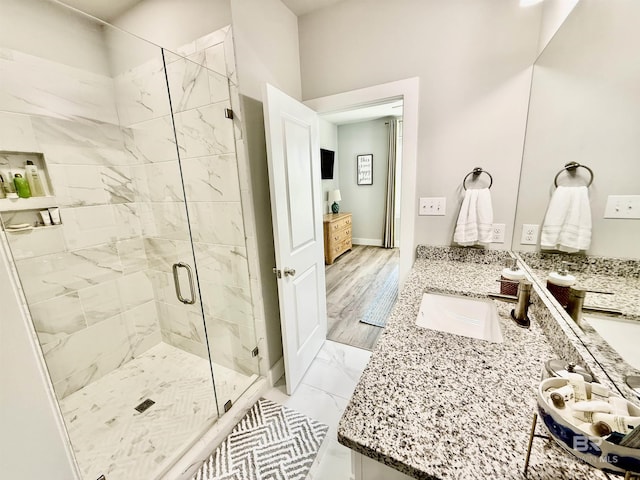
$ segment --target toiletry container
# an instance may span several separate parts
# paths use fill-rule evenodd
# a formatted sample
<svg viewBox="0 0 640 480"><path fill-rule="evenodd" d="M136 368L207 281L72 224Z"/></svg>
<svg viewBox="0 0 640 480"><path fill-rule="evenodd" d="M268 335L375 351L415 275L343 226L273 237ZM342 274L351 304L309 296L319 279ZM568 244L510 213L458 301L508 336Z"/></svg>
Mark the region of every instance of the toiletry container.
<svg viewBox="0 0 640 480"><path fill-rule="evenodd" d="M20 174L16 173L14 177L14 183L15 187L18 197L23 198L27 198L31 197L31 192L28 181Z"/></svg>
<svg viewBox="0 0 640 480"><path fill-rule="evenodd" d="M507 267L502 270L501 275L501 280L506 280L500 283L500 294L509 295L517 296L519 282L526 277L524 271L517 266L517 260L511 258L507 263Z"/></svg>
<svg viewBox="0 0 640 480"><path fill-rule="evenodd" d="M33 161L27 160L25 168L25 175L31 191L31 195L35 197L45 196L45 191L43 182L40 174L37 167L33 163Z"/></svg>
<svg viewBox="0 0 640 480"><path fill-rule="evenodd" d="M563 308L567 307L569 296L569 288L576 283L576 277L570 274L567 269L568 262L563 261L558 271L551 271L547 278L547 288L551 294L555 297Z"/></svg>
<svg viewBox="0 0 640 480"><path fill-rule="evenodd" d="M10 171L9 175L6 180L2 178L0 188L3 188L6 198L13 199L18 198L13 181L12 176Z"/></svg>

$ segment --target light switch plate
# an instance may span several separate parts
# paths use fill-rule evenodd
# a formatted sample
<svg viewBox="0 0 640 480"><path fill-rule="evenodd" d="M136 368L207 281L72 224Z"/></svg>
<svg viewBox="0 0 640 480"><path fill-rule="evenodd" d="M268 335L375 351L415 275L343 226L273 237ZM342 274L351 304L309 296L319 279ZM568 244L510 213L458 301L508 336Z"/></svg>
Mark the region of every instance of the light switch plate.
<svg viewBox="0 0 640 480"><path fill-rule="evenodd" d="M420 197L419 202L419 215L424 216L444 216L446 213L446 197Z"/></svg>
<svg viewBox="0 0 640 480"><path fill-rule="evenodd" d="M536 245L537 243L539 231L539 225L535 224L523 224L522 228L521 241L520 243L524 245Z"/></svg>
<svg viewBox="0 0 640 480"><path fill-rule="evenodd" d="M605 209L604 218L640 219L640 195L608 195Z"/></svg>
<svg viewBox="0 0 640 480"><path fill-rule="evenodd" d="M492 243L504 243L505 231L506 225L504 224L500 224L494 223L492 226Z"/></svg>

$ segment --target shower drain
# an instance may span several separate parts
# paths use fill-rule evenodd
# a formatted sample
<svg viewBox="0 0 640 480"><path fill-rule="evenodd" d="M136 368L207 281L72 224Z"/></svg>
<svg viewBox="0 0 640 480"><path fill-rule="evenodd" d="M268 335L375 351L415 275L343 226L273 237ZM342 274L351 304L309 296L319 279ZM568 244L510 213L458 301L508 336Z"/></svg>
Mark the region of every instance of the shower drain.
<svg viewBox="0 0 640 480"><path fill-rule="evenodd" d="M141 403L137 406L136 405L135 410L141 413L145 411L149 408L155 403L154 401L150 399L146 399Z"/></svg>

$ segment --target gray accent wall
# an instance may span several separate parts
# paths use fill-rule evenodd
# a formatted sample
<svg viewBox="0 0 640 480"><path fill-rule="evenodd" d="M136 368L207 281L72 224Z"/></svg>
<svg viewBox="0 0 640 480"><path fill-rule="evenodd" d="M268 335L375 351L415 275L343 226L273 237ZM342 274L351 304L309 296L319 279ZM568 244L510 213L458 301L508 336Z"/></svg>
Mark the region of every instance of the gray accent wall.
<svg viewBox="0 0 640 480"><path fill-rule="evenodd" d="M389 120L384 118L376 120L338 126L338 148L340 189L342 198L340 211L352 213L352 235L354 244L361 244L382 245L388 157L388 126L384 124ZM357 185L356 170L356 156L362 154L373 154L373 185Z"/></svg>

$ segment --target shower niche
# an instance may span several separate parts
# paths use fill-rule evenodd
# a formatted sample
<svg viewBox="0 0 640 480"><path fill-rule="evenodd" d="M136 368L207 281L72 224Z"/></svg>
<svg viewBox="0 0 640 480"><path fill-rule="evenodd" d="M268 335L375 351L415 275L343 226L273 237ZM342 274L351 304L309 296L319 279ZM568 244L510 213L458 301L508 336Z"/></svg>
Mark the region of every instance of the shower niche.
<svg viewBox="0 0 640 480"><path fill-rule="evenodd" d="M22 152L0 151L0 174L2 178L0 186L3 191L0 195L0 212L16 211L51 207L56 206L53 188L46 162L42 153L32 152ZM30 185L30 196L26 198L18 197L17 192L13 199L10 192L16 192L14 181L15 175L18 174L27 181L29 175L25 172L29 161L37 170L40 187L35 189ZM4 184L10 182L10 187Z"/></svg>
<svg viewBox="0 0 640 480"><path fill-rule="evenodd" d="M62 223L47 165L43 153L0 151L0 188L2 192L0 200L0 224L9 237L9 243L24 242L25 237L29 237L34 229L49 228L58 228ZM20 175L23 180L29 185L30 197L24 198L19 196L14 180L16 174ZM29 164L34 166L37 170L37 176L35 188L26 171ZM33 241L30 237L28 242Z"/></svg>

